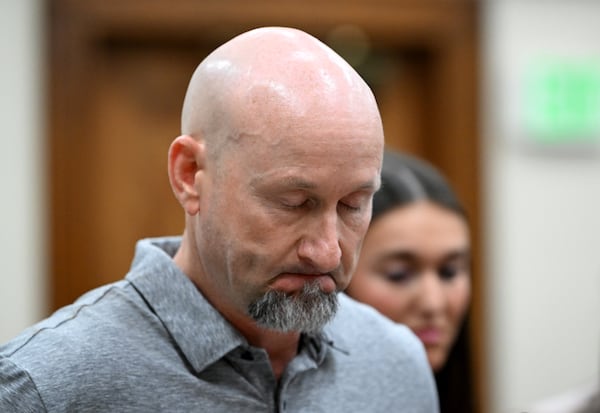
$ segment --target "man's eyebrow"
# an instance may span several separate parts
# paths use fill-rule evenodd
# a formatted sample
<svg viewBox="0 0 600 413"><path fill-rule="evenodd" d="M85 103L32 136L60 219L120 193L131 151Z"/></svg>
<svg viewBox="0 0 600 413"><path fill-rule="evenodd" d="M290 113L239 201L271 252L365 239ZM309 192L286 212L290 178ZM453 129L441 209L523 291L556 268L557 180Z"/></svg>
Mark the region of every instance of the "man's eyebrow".
<svg viewBox="0 0 600 413"><path fill-rule="evenodd" d="M316 184L300 177L293 176L284 177L280 182L285 186L300 189L314 189L318 186Z"/></svg>
<svg viewBox="0 0 600 413"><path fill-rule="evenodd" d="M279 179L271 184L278 187L282 187L300 189L314 189L317 187L315 183L308 181L302 177L290 176L279 178ZM250 180L250 186L255 187L261 184L263 184L265 176L264 175L260 175Z"/></svg>
<svg viewBox="0 0 600 413"><path fill-rule="evenodd" d="M278 186L290 188L310 190L317 188L316 184L301 177L295 176L289 176L281 178L276 185ZM370 191L375 192L380 189L381 184L381 180L379 174L376 179L359 184L356 188L356 191ZM259 176L251 180L250 185L254 187L260 182L263 177Z"/></svg>

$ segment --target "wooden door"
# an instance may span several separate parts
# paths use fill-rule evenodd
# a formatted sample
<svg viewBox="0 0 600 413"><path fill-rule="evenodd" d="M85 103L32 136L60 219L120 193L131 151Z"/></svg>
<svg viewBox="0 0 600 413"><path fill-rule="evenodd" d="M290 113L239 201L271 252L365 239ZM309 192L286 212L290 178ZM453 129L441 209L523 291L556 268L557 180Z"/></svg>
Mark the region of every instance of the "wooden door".
<svg viewBox="0 0 600 413"><path fill-rule="evenodd" d="M166 173L166 156L169 143L180 133L180 111L187 83L198 62L211 50L233 36L256 26L273 25L299 27L329 43L351 61L358 46L368 50L355 64L375 91L382 114L387 146L419 155L436 164L449 178L469 210L474 236L474 258L472 321L479 384L485 377L481 261L481 254L476 89L476 2L467 0L333 0L243 1L178 0L117 1L93 0L48 0L50 41L49 110L49 186L51 190L50 220L51 300L53 309L68 303L91 288L122 278L128 269L137 238L182 233L184 214L171 193Z"/></svg>

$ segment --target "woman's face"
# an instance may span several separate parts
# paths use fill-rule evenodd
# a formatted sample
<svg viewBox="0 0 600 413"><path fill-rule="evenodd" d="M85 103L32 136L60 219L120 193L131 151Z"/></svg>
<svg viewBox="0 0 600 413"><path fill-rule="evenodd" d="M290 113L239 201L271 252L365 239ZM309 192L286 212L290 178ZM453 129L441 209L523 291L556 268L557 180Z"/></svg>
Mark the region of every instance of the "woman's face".
<svg viewBox="0 0 600 413"><path fill-rule="evenodd" d="M394 321L405 324L420 338L425 347L430 365L435 372L443 366L462 323L470 297L470 251L468 229L464 218L454 212L427 201L422 201L393 209L383 214L372 222L364 241L358 265L351 283L346 292L356 299L372 306Z"/></svg>

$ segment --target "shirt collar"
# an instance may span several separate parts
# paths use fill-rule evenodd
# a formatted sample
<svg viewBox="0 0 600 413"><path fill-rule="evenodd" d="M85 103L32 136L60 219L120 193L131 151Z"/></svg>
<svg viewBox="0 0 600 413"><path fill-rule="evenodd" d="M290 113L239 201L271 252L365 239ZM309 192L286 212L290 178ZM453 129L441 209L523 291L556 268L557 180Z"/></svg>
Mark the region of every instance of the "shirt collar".
<svg viewBox="0 0 600 413"><path fill-rule="evenodd" d="M209 303L186 275L177 268L172 259L180 244L180 237L167 237L141 240L137 243L135 255L130 271L126 278L143 297L151 309L161 321L188 361L198 373L240 345L247 345L247 342L241 334L223 318L221 314Z"/></svg>

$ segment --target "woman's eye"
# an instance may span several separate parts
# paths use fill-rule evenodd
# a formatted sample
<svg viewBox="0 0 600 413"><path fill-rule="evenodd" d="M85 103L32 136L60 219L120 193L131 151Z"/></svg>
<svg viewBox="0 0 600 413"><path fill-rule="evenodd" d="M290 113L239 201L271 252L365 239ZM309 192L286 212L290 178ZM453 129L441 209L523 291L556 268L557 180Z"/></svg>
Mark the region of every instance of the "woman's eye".
<svg viewBox="0 0 600 413"><path fill-rule="evenodd" d="M460 273L461 269L456 266L452 265L445 265L441 267L440 267L438 271L438 273L439 277L443 280L449 280L453 279L456 275Z"/></svg>
<svg viewBox="0 0 600 413"><path fill-rule="evenodd" d="M390 282L395 283L403 283L409 281L412 277L413 273L409 270L399 270L395 271L385 272L385 279Z"/></svg>

